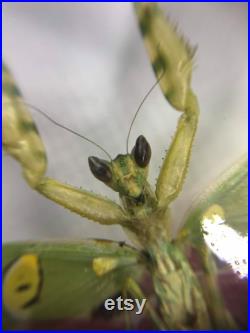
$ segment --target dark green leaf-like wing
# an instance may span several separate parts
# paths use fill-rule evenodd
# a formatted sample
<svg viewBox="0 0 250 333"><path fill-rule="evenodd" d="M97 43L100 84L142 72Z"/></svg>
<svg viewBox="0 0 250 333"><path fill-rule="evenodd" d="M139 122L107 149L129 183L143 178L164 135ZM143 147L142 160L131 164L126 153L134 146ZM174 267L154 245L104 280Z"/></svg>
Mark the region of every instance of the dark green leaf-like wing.
<svg viewBox="0 0 250 333"><path fill-rule="evenodd" d="M185 219L185 223L178 237L182 241L186 239L194 246L197 246L203 239L201 227L201 221L206 211L211 207L216 205L222 208L224 217L221 217L225 220L225 224L229 226L244 236L248 231L248 216L247 212L248 208L248 164L247 157L243 156L240 160L235 163L231 168L222 174L214 185L208 188L198 200L192 206L188 212Z"/></svg>
<svg viewBox="0 0 250 333"><path fill-rule="evenodd" d="M9 320L16 319L25 319L32 320L86 317L108 298L122 290L128 277L139 278L142 268L141 254L133 248L116 242L100 240L86 240L81 242L70 243L66 242L50 243L43 242L39 243L15 243L4 245L3 250L3 298L4 314Z"/></svg>
<svg viewBox="0 0 250 333"><path fill-rule="evenodd" d="M247 210L248 200L248 168L247 157L243 156L240 160L235 163L231 168L222 174L214 185L209 187L199 199L192 206L186 216L185 223L177 238L178 245L183 248L184 252L188 254L188 248L193 247L197 250L199 260L204 270L204 296L209 307L209 310L220 324L223 313L220 313L224 306L218 297L219 293L218 282L216 276L217 270L212 258L210 251L229 266L239 277L244 278L248 276L248 238L247 234L248 226ZM216 308L213 304L217 304Z"/></svg>

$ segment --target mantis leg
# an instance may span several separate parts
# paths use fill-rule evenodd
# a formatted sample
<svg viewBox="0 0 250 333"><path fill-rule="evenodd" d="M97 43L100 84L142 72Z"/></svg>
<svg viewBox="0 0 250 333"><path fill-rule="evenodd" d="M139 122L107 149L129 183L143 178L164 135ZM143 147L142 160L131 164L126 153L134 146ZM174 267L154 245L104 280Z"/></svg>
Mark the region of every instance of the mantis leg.
<svg viewBox="0 0 250 333"><path fill-rule="evenodd" d="M220 291L218 285L217 278L218 278L216 266L212 258L211 252L205 245L200 253L203 265L204 265L204 276L202 280L202 284L204 284L203 292L207 302L208 310L213 321L213 327L216 329L221 329L222 327L225 329L232 329L234 330L238 328L233 319L225 307L223 300L220 294Z"/></svg>
<svg viewBox="0 0 250 333"><path fill-rule="evenodd" d="M156 187L156 194L158 201L159 209L164 210L169 204L173 200L177 197L181 190L183 185L189 161L194 137L197 125L199 112L197 100L191 89L191 80L193 65L193 60L196 48L190 45L156 4L148 3L136 3L135 7L138 18L139 25L144 41L154 72L157 77L164 73L159 83L161 89L167 101L177 110L182 112L175 135L167 155L163 163Z"/></svg>
<svg viewBox="0 0 250 333"><path fill-rule="evenodd" d="M199 110L196 97L190 89L187 97L187 101L185 109L179 120L175 135L164 161L157 181L156 190L156 195L158 199L159 208L163 208L168 206L170 202L174 200L178 195L181 192L185 177L187 171L191 153L193 141L197 126L199 114Z"/></svg>
<svg viewBox="0 0 250 333"><path fill-rule="evenodd" d="M8 71L7 67L3 65L2 83L3 87L2 93L3 111L2 113L3 131L2 137L4 150L13 157L21 164L24 177L30 186L33 187L37 184L40 178L46 173L47 161L45 149L36 126L24 103L20 92L16 85L11 73Z"/></svg>
<svg viewBox="0 0 250 333"><path fill-rule="evenodd" d="M46 172L47 162L45 149L41 138L34 122L28 111L26 106L11 74L5 66L3 66L3 142L5 151L17 160L21 165L24 177L30 186L51 200L76 213L82 216L103 224L120 224L125 225L127 218L121 207L112 201L94 194L59 182L55 180L44 177Z"/></svg>
<svg viewBox="0 0 250 333"><path fill-rule="evenodd" d="M103 197L75 187L68 185L62 183L53 179L47 178L42 178L38 185L34 188L49 199L78 214L82 216L97 222L108 225L117 224L126 225L126 221L128 218L120 206L114 202Z"/></svg>

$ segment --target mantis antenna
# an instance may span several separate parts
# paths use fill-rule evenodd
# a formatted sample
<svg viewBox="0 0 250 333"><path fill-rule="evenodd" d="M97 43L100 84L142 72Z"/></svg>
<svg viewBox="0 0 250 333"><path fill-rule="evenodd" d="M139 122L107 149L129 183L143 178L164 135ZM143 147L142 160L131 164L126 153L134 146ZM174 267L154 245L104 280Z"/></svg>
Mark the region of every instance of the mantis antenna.
<svg viewBox="0 0 250 333"><path fill-rule="evenodd" d="M144 97L142 101L137 109L137 110L133 118L130 126L129 129L126 141L126 149L128 155L128 153L129 139L132 128L136 118L140 110L147 98L153 90L158 84L162 78L165 72L165 70L164 70L157 80Z"/></svg>
<svg viewBox="0 0 250 333"><path fill-rule="evenodd" d="M41 114L55 125L66 130L67 131L91 143L97 147L101 150L108 156L110 160L112 160L111 155L103 148L98 144L84 136L69 128L61 124L53 119L43 111L36 107L31 104L24 102L24 104Z"/></svg>

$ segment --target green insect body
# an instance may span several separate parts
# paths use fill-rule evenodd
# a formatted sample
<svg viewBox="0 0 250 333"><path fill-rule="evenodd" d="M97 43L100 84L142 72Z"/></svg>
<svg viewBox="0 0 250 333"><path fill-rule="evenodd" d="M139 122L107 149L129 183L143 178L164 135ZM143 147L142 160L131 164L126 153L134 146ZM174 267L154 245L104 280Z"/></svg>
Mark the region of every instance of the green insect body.
<svg viewBox="0 0 250 333"><path fill-rule="evenodd" d="M132 293L128 286L128 282L131 278L138 283L144 271L148 270L152 277L155 292L160 302L161 318L155 322L162 329L235 329L237 326L225 307L217 284L216 269L211 253L204 241L201 224L210 206L216 204L223 209L226 200L232 199L232 192L237 190L242 199L241 203L242 217L246 209L246 183L247 175L246 158L228 178L220 184L221 193L227 191L227 195L219 196L219 192L208 191L205 203L198 209L193 209L187 218L186 223L176 239L172 239L171 230L174 222L171 218L170 204L181 192L188 166L199 115L199 109L197 99L191 88L192 63L194 51L165 18L155 4L137 3L135 6L139 24L156 76L162 75L160 86L168 102L181 113L176 132L162 165L155 191L150 185L147 180L151 151L149 144L143 136L139 136L130 154L119 155L110 162L96 157L89 157L89 165L93 175L119 194L121 201L121 206L103 197L58 181L45 177L46 159L42 141L7 68L3 67L4 79L4 88L3 95L8 103L4 108L4 149L21 163L24 175L30 186L49 199L82 216L105 225L119 224L130 234L138 249L122 246L115 242L93 241L83 241L79 243L36 243L5 244L3 261L4 273L3 289L4 319L7 325L18 320L31 320L87 316L108 297L126 288ZM191 243L198 251L202 264L204 280L200 281L190 265L186 255L186 247ZM20 279L20 273L26 268L32 273ZM224 214L230 218L237 209L233 210Z"/></svg>

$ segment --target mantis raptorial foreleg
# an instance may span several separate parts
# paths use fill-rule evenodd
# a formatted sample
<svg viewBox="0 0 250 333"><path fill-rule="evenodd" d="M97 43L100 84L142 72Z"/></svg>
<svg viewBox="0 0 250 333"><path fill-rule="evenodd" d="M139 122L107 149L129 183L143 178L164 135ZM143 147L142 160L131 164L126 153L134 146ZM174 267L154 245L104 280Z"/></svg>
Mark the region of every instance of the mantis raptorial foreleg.
<svg viewBox="0 0 250 333"><path fill-rule="evenodd" d="M156 190L156 195L158 199L159 205L162 208L167 207L171 201L173 201L178 195L181 192L188 166L194 137L196 131L199 113L197 101L195 95L190 91L187 97L186 107L181 117L180 117L175 135L164 161L157 181Z"/></svg>
<svg viewBox="0 0 250 333"><path fill-rule="evenodd" d="M190 86L195 48L191 47L177 31L177 28L167 20L156 5L144 3L138 3L135 5L140 29L155 73L158 78L164 71L164 75L159 83L162 91L165 97L172 106L177 110L183 112L181 117L173 140L167 155L163 163L156 187L156 194L158 201L158 205L160 209L166 208L172 200L176 198L182 188L190 157L192 145L198 121L199 110L196 98L192 91Z"/></svg>
<svg viewBox="0 0 250 333"><path fill-rule="evenodd" d="M103 197L90 192L67 185L53 179L47 178L43 178L39 183L36 189L42 194L51 200L76 213L91 220L104 224L108 225L115 224L126 225L126 221L128 218L120 206L114 202Z"/></svg>
<svg viewBox="0 0 250 333"><path fill-rule="evenodd" d="M2 115L3 127L3 135L2 137L4 150L15 158L22 166L24 177L31 187L35 187L46 171L47 162L45 149L35 124L24 103L20 92L16 85L12 76L5 65L3 65L2 94L2 107L3 111Z"/></svg>
<svg viewBox="0 0 250 333"><path fill-rule="evenodd" d="M125 225L127 218L121 207L112 201L87 191L76 188L45 177L47 162L45 149L41 138L31 116L27 110L26 104L23 101L20 91L16 86L11 74L5 66L3 66L3 142L5 151L16 159L21 164L24 176L30 186L51 200L80 215L100 223L109 225L112 224L118 224Z"/></svg>

